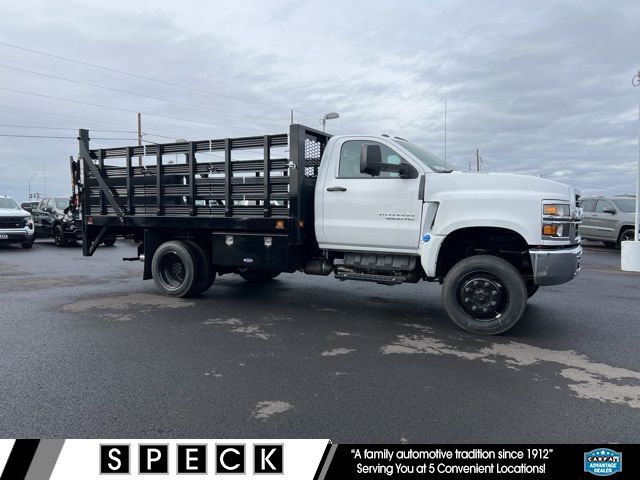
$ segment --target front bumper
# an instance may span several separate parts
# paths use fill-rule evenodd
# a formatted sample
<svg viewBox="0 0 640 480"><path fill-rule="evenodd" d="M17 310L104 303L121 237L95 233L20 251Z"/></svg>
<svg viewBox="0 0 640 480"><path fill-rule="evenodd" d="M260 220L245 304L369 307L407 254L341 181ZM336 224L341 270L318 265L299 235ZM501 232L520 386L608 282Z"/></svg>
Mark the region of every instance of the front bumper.
<svg viewBox="0 0 640 480"><path fill-rule="evenodd" d="M558 285L565 283L573 279L580 270L580 263L582 252L582 247L578 245L567 248L553 249L533 249L529 251L531 258L534 279L534 283L539 286Z"/></svg>
<svg viewBox="0 0 640 480"><path fill-rule="evenodd" d="M0 230L0 243L20 243L30 241L33 239L33 235L32 231L22 230L16 230L10 231L4 230Z"/></svg>
<svg viewBox="0 0 640 480"><path fill-rule="evenodd" d="M62 228L63 226L63 235L66 240L77 241L82 241L82 227L80 222L76 221L73 222L63 223Z"/></svg>

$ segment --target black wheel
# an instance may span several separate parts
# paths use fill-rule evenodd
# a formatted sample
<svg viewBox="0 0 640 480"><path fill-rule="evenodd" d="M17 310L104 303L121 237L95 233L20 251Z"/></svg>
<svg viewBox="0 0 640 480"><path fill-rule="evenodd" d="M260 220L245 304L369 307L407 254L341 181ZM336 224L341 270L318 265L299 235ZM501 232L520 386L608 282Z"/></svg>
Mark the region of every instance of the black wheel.
<svg viewBox="0 0 640 480"><path fill-rule="evenodd" d="M531 298L538 290L539 286L535 284L532 280L525 281L527 293L527 298Z"/></svg>
<svg viewBox="0 0 640 480"><path fill-rule="evenodd" d="M616 242L607 241L603 241L603 244L608 248L615 248L616 246Z"/></svg>
<svg viewBox="0 0 640 480"><path fill-rule="evenodd" d="M281 272L276 271L264 270L240 269L238 273L244 280L250 283L262 283L267 282L277 277Z"/></svg>
<svg viewBox="0 0 640 480"><path fill-rule="evenodd" d="M62 226L58 224L58 225L54 226L52 234L54 240L54 244L58 247L63 247L67 245L67 241L64 237Z"/></svg>
<svg viewBox="0 0 640 480"><path fill-rule="evenodd" d="M626 241L631 241L635 240L634 228L626 228L620 233L619 240L617 245L618 249L621 245L621 242Z"/></svg>
<svg viewBox="0 0 640 480"><path fill-rule="evenodd" d="M184 242L178 241L170 241L162 244L156 251L153 257L151 266L153 279L156 286L161 292L167 295L179 297L184 297L192 294L197 283L196 264L197 260L191 250Z"/></svg>
<svg viewBox="0 0 640 480"><path fill-rule="evenodd" d="M104 246L110 247L113 246L116 242L116 238L114 237L110 238L103 239L102 244L103 242Z"/></svg>
<svg viewBox="0 0 640 480"><path fill-rule="evenodd" d="M210 263L209 257L206 254L200 245L193 241L185 241L184 243L190 248L196 260L197 268L197 278L196 285L193 290L194 294L202 293L208 290L214 282L216 274Z"/></svg>
<svg viewBox="0 0 640 480"><path fill-rule="evenodd" d="M527 291L526 285L519 272L508 262L498 257L486 255L480 255L467 258L455 264L445 277L443 285L443 301L445 310L453 322L461 328L469 332L479 334L499 334L513 327L520 319L526 307Z"/></svg>
<svg viewBox="0 0 640 480"><path fill-rule="evenodd" d="M21 245L22 248L25 249L31 249L33 245L33 239L32 241L24 242Z"/></svg>

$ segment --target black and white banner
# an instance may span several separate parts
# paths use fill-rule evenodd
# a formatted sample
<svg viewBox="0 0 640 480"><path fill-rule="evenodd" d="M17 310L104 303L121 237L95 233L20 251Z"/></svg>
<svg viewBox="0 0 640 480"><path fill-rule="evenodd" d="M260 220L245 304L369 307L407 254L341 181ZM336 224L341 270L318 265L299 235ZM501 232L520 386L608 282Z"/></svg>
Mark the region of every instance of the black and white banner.
<svg viewBox="0 0 640 480"><path fill-rule="evenodd" d="M640 479L640 445L379 445L333 444L326 440L238 439L193 439L183 440L135 439L101 440L21 439L17 440L0 440L0 480L35 480L104 479L117 474L121 478L143 478L148 475L161 475L168 479L181 479L196 475L200 478L216 478L231 474L243 478L263 478L272 474L281 479L310 480L447 478L452 479L472 478L493 479L595 479L602 476L617 479Z"/></svg>

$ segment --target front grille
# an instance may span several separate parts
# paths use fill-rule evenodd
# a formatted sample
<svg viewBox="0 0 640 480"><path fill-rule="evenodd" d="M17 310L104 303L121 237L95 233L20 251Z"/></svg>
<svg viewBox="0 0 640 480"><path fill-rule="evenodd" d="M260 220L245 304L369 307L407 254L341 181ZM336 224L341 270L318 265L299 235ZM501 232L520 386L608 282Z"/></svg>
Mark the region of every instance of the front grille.
<svg viewBox="0 0 640 480"><path fill-rule="evenodd" d="M0 217L0 228L10 229L11 228L20 228L24 227L25 221L24 223L24 218L18 217Z"/></svg>

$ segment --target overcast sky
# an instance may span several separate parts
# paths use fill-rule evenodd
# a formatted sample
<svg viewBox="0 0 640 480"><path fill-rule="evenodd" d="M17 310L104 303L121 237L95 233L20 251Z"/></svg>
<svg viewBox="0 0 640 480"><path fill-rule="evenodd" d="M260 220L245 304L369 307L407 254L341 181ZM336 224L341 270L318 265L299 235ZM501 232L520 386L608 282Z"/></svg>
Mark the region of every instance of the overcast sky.
<svg viewBox="0 0 640 480"><path fill-rule="evenodd" d="M142 111L145 139L161 143L170 138L204 139L288 131L289 108L295 109L295 121L316 127L322 114L337 110L341 118L327 122L330 133L387 133L404 137L443 157L444 153L444 102L447 98L447 157L457 168L466 170L479 147L485 170L531 172L577 185L585 193L633 193L638 152L638 107L640 88L630 85L640 66L640 1L497 2L483 1L262 1L121 1L100 2L4 0L0 5L0 42L189 87L179 88L0 44L0 125L0 134L75 137L77 127L115 132L93 132L92 137L127 139L93 141L92 146L135 144L136 111ZM0 192L26 201L28 180L33 174L32 191L42 191L46 166L47 193L69 195L68 157L78 153L75 139L0 137ZM53 78L47 75L104 86L120 92ZM33 94L101 105L95 106L59 100ZM69 128L65 130L27 128L23 126ZM130 92L165 99L159 100L123 92Z"/></svg>

